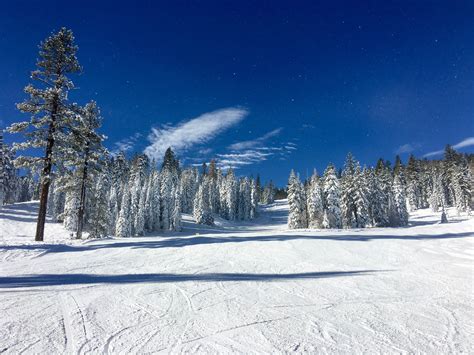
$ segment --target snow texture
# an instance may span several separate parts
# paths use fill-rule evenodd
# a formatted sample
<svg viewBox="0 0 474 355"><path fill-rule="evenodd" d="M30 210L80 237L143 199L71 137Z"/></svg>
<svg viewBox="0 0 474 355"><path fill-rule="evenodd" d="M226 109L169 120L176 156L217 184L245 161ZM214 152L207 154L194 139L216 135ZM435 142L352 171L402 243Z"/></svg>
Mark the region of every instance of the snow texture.
<svg viewBox="0 0 474 355"><path fill-rule="evenodd" d="M154 352L175 353L304 353L474 353L473 278L473 260L474 220L461 217L452 209L447 210L449 224L439 224L441 213L423 209L411 213L408 227L341 230L288 230L286 226L288 211L287 202L282 200L263 207L257 220L237 224L216 217L215 226L196 225L188 214L183 217L183 232L125 239L71 240L61 225L47 221L44 244L32 242L38 202L30 202L4 206L0 211L0 352L10 354L25 353L141 353Z"/></svg>

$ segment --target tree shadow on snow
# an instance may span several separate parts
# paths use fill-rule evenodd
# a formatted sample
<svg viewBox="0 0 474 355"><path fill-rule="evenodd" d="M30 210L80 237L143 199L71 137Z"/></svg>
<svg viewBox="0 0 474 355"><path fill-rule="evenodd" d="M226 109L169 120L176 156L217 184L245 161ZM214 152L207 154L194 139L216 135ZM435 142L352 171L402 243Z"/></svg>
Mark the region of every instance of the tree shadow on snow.
<svg viewBox="0 0 474 355"><path fill-rule="evenodd" d="M37 220L37 216L30 213L6 210L0 210L0 219L15 221L20 222L36 222Z"/></svg>
<svg viewBox="0 0 474 355"><path fill-rule="evenodd" d="M375 272L382 272L382 270L360 270L356 271L335 271L281 274L262 274L240 273L215 273L193 274L173 274L167 273L108 275L78 274L46 274L19 276L0 277L0 288L14 288L71 285L98 284L124 284L147 283L170 283L194 281L197 282L231 282L258 281L263 282L280 281L300 279L315 279L352 276L369 275Z"/></svg>
<svg viewBox="0 0 474 355"><path fill-rule="evenodd" d="M420 226L437 225L441 223L439 222L435 222L428 220L429 221L416 220L412 220L414 221L409 221L409 225L406 227L403 228L417 227ZM450 220L446 223L449 224L454 224L459 223L465 221L461 219L458 220Z"/></svg>
<svg viewBox="0 0 474 355"><path fill-rule="evenodd" d="M139 249L174 248L190 247L196 245L200 245L224 243L261 242L271 242L301 240L312 240L362 242L368 242L374 240L429 240L446 239L465 238L474 236L473 232L451 233L447 233L435 235L431 234L405 235L364 235L360 234L348 235L344 234L340 235L319 235L297 234L297 231L290 234L275 235L271 234L256 236L243 236L228 234L224 236L219 235L211 236L203 236L157 237L156 239L139 237L127 239L117 239L93 240L81 245L53 244L1 245L0 250L28 250L43 251L41 256L51 253L80 252L85 252L104 249L123 248Z"/></svg>
<svg viewBox="0 0 474 355"><path fill-rule="evenodd" d="M0 219L22 222L36 222L39 208L38 204L33 202L25 202L27 203L22 203L7 205L0 207ZM47 215L47 221L50 222L51 218Z"/></svg>

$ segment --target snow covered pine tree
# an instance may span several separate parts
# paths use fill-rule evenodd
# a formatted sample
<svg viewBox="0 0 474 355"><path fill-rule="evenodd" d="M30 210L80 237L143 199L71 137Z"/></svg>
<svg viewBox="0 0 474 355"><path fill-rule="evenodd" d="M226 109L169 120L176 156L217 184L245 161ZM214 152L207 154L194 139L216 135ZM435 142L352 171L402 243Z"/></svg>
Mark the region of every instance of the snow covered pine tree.
<svg viewBox="0 0 474 355"><path fill-rule="evenodd" d="M288 224L288 228L293 229L308 228L306 210L306 200L304 192L304 188L299 178L292 169L288 184L288 201L289 207Z"/></svg>
<svg viewBox="0 0 474 355"><path fill-rule="evenodd" d="M44 236L44 228L46 217L47 202L53 168L62 158L57 152L57 147L68 133L71 123L76 119L76 115L72 114L68 100L68 91L74 87L72 81L66 75L82 70L76 57L77 47L74 43L73 32L63 27L61 30L53 34L40 45L39 59L37 63L38 69L32 72L31 77L39 83L38 87L29 84L24 91L31 96L28 100L17 105L20 111L31 114L31 120L14 124L9 127L9 132L14 133L22 132L27 137L27 141L15 145L15 149L43 148L44 152L44 158L19 156L16 160L16 166L26 168L41 167L40 178L40 202L35 239L37 241L42 241Z"/></svg>

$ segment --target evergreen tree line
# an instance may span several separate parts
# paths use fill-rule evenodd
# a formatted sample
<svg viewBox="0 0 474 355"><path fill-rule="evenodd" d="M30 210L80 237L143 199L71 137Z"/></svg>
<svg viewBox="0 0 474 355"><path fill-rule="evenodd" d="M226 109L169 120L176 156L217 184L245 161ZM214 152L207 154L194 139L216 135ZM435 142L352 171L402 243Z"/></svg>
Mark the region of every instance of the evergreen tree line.
<svg viewBox="0 0 474 355"><path fill-rule="evenodd" d="M259 199L259 192L257 181L252 178L245 177L241 178L236 177L233 170L229 169L225 175L221 169L217 167L215 161L211 160L208 168L204 163L201 176L198 172L196 168L185 170L183 179L182 190L186 198L183 202L183 212L189 213L193 213L194 218L197 223L212 225L214 222L213 214L228 220L244 220L256 218Z"/></svg>
<svg viewBox="0 0 474 355"><path fill-rule="evenodd" d="M276 194L278 190L275 186L272 180L271 180L262 187L261 185L260 178L261 177L257 176L256 181L257 196L259 203L264 204L268 204L273 203L276 197Z"/></svg>
<svg viewBox="0 0 474 355"><path fill-rule="evenodd" d="M38 199L39 193L39 185L30 172L24 176L20 176L18 170L14 165L14 153L12 149L3 142L3 131L0 129L0 206L17 202L23 202Z"/></svg>
<svg viewBox="0 0 474 355"><path fill-rule="evenodd" d="M405 226L408 222L408 212L430 207L434 212L442 210L445 221L444 208L455 207L458 214L465 213L470 216L473 203L473 176L474 160L473 155L460 154L448 145L443 160L417 160L412 154L405 167L398 156L393 169L388 161L379 160L375 168L362 168L357 160L349 152L342 172L337 172L333 164L329 165L321 177L315 172L308 181L302 183L295 171L291 172L287 188L289 207L288 227L292 229L307 228L352 228Z"/></svg>
<svg viewBox="0 0 474 355"><path fill-rule="evenodd" d="M83 71L76 57L77 49L72 32L64 27L40 43L37 69L32 72L31 77L35 84L26 85L25 91L30 97L16 106L19 110L30 115L30 120L12 124L7 131L11 133L22 133L25 139L9 148L1 140L0 173L0 204L36 199L40 200L35 240L42 241L47 213L56 221L62 221L66 228L81 238L83 230L88 230L90 237L101 237L109 235L125 237L142 235L146 232L181 229L181 211L192 213L198 223L213 224L213 214L232 220L255 218L258 201L255 182L248 178L237 179L231 169L225 176L212 161L209 171L199 174L195 168L181 171L178 161L170 148L166 152L160 172L145 155L138 155L129 162L122 153L112 158L102 144L105 137L98 133L102 119L97 105L93 100L83 106L71 102L69 94L75 86L69 76ZM30 156L16 155L19 150L39 149L44 154ZM26 176L19 177L18 168L29 172ZM33 174L38 174L38 179L33 178Z"/></svg>
<svg viewBox="0 0 474 355"><path fill-rule="evenodd" d="M275 186L272 180L268 181L263 188L260 184L260 179L258 175L256 181L257 187L257 193L259 197L259 202L262 204L271 204L276 200L287 199L287 191L286 187L280 187Z"/></svg>
<svg viewBox="0 0 474 355"><path fill-rule="evenodd" d="M111 158L106 151L101 161L100 170L95 169L94 174L89 176L83 190L83 169L65 169L61 175L56 173L52 180L48 198L47 212L54 222L62 222L65 228L81 238L83 229L89 232L89 237L98 238L113 235L121 237L141 236L148 232L181 230L181 213L192 214L196 222L202 224L213 225L215 215L230 220L245 220L255 218L259 199L255 180L247 177L237 178L231 168L225 175L213 160L200 174L197 168L181 169L173 151L169 148L166 152L160 171L156 168L156 164L143 154L128 160L122 152ZM14 181L24 181L24 185L14 185L11 193L12 199L4 203L27 201L38 197L38 184L31 173L21 178L15 173L10 175ZM84 207L81 213L81 199Z"/></svg>

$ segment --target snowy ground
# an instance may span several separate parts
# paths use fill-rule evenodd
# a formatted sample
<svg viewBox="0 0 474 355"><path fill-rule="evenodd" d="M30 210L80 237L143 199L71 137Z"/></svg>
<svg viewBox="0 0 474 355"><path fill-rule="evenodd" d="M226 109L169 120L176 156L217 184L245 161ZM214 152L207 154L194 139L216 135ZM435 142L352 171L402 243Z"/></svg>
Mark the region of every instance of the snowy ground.
<svg viewBox="0 0 474 355"><path fill-rule="evenodd" d="M60 225L48 224L44 243L32 243L36 203L17 204L0 209L0 353L87 353L147 352L256 353L264 352L375 353L383 352L474 353L473 274L474 220L451 217L449 225L438 225L439 216L425 210L412 214L409 228L332 231L288 231L285 226L287 210L286 201L279 201L274 205L265 207L258 221L237 226L221 220L218 227L205 229L186 219L184 233L153 237L88 241L70 241Z"/></svg>

